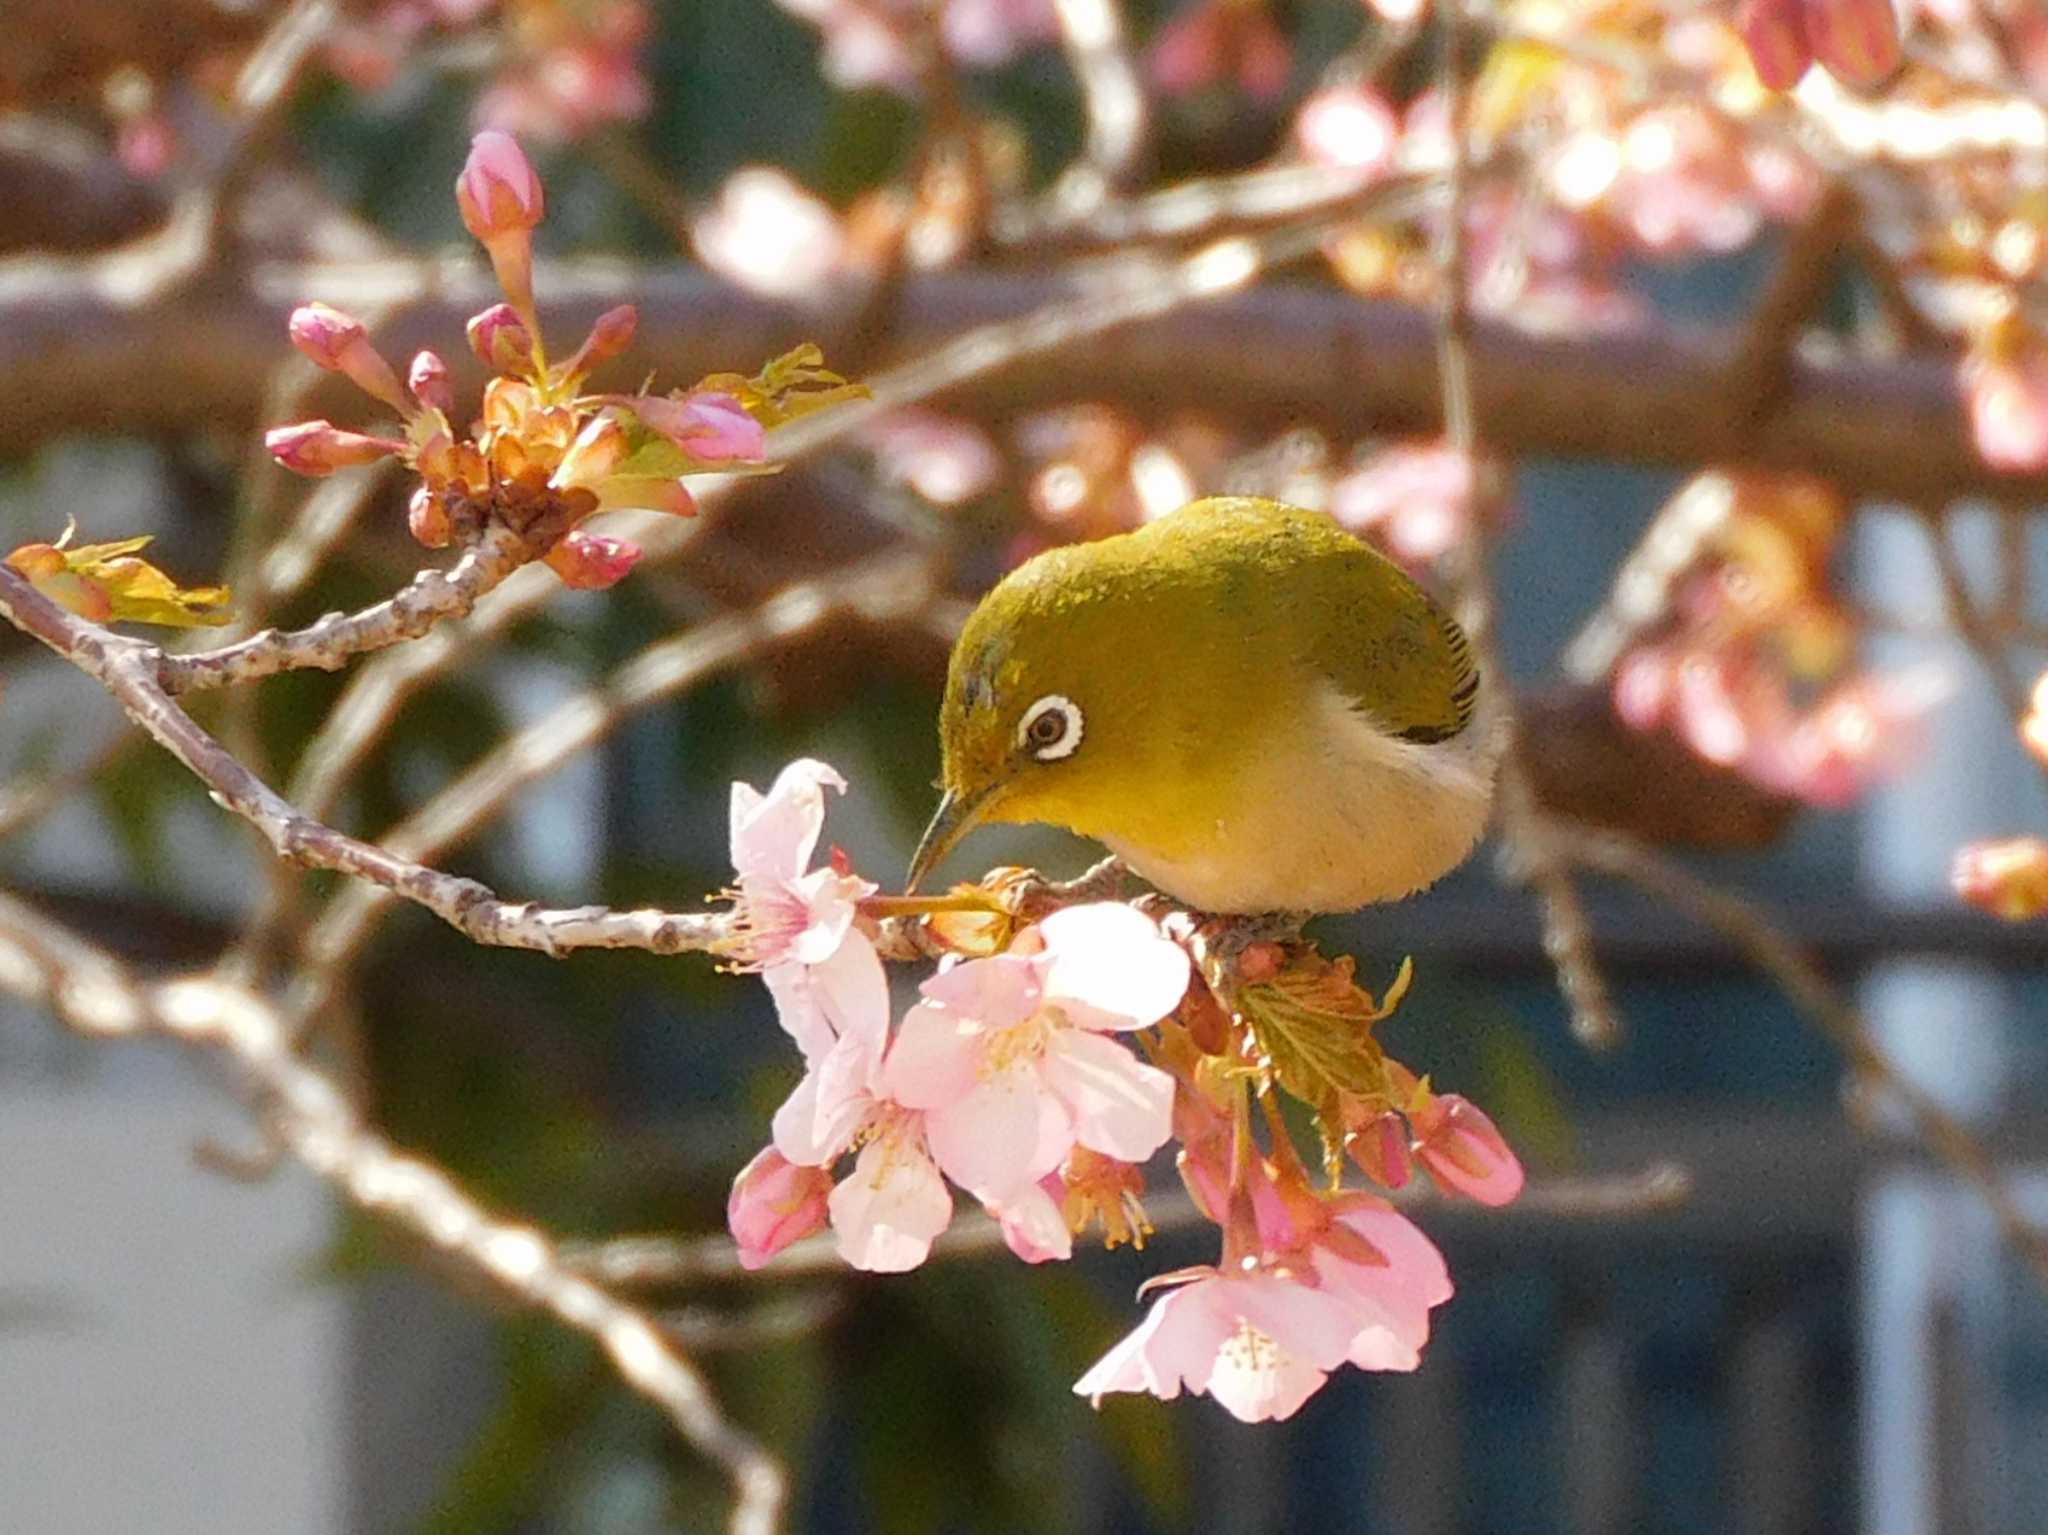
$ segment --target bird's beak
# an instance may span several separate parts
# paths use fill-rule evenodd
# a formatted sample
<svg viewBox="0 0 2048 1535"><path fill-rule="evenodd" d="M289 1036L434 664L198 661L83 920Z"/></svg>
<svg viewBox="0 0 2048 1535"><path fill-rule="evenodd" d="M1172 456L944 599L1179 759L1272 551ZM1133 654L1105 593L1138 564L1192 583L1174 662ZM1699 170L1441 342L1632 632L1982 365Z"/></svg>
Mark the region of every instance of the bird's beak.
<svg viewBox="0 0 2048 1535"><path fill-rule="evenodd" d="M905 885L906 894L915 891L919 883L979 820L991 797L991 788L964 794L951 790L945 792L912 857Z"/></svg>

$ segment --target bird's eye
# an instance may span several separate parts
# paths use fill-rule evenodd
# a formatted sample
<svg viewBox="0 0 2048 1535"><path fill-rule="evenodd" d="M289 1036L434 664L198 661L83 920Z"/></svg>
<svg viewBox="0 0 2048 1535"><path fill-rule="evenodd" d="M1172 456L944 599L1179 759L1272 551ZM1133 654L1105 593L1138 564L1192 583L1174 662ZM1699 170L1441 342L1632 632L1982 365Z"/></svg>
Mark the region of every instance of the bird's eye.
<svg viewBox="0 0 2048 1535"><path fill-rule="evenodd" d="M1034 702L1023 716L1019 726L1019 745L1039 761L1055 761L1071 755L1081 743L1083 732L1083 717L1080 708L1065 696L1047 695Z"/></svg>

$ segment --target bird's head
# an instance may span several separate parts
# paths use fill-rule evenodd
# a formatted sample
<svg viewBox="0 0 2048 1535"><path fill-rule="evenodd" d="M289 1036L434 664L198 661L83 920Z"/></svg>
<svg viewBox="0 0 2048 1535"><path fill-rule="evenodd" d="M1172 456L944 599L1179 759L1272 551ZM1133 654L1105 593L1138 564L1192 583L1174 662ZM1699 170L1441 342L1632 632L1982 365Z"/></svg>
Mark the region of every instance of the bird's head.
<svg viewBox="0 0 2048 1535"><path fill-rule="evenodd" d="M1090 831L1127 788L1146 734L1143 682L1124 664L1114 630L1139 616L1129 602L1107 601L1096 578L1094 545L1053 550L1016 571L985 598L970 619L953 651L941 713L942 799L913 857L907 885L914 887L974 825L991 821L1040 821Z"/></svg>

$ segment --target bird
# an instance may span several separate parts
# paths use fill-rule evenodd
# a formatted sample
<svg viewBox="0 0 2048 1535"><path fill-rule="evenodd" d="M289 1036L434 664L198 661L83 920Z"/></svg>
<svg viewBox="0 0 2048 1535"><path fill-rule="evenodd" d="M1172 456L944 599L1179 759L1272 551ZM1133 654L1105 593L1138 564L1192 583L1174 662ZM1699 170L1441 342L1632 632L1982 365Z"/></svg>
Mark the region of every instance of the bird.
<svg viewBox="0 0 2048 1535"><path fill-rule="evenodd" d="M1012 571L978 603L954 644L941 706L942 798L913 856L906 888L912 891L971 828L987 822L1052 823L1102 843L1130 870L1190 909L1218 915L1339 912L1403 898L1430 885L1469 855L1486 829L1504 731L1498 679L1482 676L1464 630L1413 578L1324 513L1250 495L1200 498L1129 533L1045 551Z"/></svg>

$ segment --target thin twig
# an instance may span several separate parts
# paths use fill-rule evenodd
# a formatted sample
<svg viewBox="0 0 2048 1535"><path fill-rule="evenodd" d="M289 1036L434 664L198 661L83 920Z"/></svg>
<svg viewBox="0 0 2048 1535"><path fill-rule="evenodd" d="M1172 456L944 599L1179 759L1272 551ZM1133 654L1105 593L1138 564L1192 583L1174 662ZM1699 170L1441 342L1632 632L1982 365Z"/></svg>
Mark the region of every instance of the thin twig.
<svg viewBox="0 0 2048 1535"><path fill-rule="evenodd" d="M1730 940L1828 1036L1861 1079L1881 1085L1908 1113L1921 1140L1936 1157L1976 1188L2012 1247L2048 1286L2048 1233L2026 1216L1991 1155L1966 1126L1905 1074L1871 1041L1865 1021L1797 945L1751 905L1633 839L1590 829L1557 829L1557 844L1563 856L1582 868L1619 878L1695 917Z"/></svg>
<svg viewBox="0 0 2048 1535"><path fill-rule="evenodd" d="M282 1148L358 1209L398 1226L442 1257L488 1281L494 1290L549 1314L598 1343L628 1386L661 1409L686 1441L726 1471L736 1492L729 1528L735 1535L770 1535L779 1525L787 1473L763 1447L724 1415L705 1379L655 1318L566 1266L543 1231L493 1214L432 1161L405 1153L367 1125L338 1086L294 1051L277 1013L257 995L202 976L144 985L109 955L0 893L0 990L47 1007L67 1026L93 1037L161 1036L227 1053L260 1095L267 1122Z"/></svg>
<svg viewBox="0 0 2048 1535"><path fill-rule="evenodd" d="M874 556L832 574L791 586L753 610L724 616L644 649L600 684L574 697L506 739L382 839L386 857L437 858L494 818L518 791L598 742L639 711L699 684L710 676L796 640L840 616L855 615L877 622L906 620L935 598L936 586L929 556L921 551ZM375 880L339 893L306 935L301 951L307 967L296 1009L305 1017L325 994L333 976L357 954L395 898L418 898L391 882ZM722 915L674 918L660 930L673 941L656 952L715 947L728 935L729 919ZM599 934L614 930L619 918L595 908L595 928L587 917L575 931Z"/></svg>
<svg viewBox="0 0 2048 1535"><path fill-rule="evenodd" d="M1083 161L1066 174L1074 183L1069 195L1079 201L1090 187L1098 200L1123 183L1133 173L1143 152L1146 123L1145 92L1123 31L1121 12L1114 0L1054 0L1064 50L1083 96L1087 127Z"/></svg>
<svg viewBox="0 0 2048 1535"><path fill-rule="evenodd" d="M1483 464L1472 387L1465 243L1465 180L1469 138L1462 54L1464 0L1442 0L1443 61L1441 82L1451 143L1447 206L1436 253L1439 287L1436 340L1444 436L1471 471L1473 505L1461 543L1451 564L1461 620L1477 667L1496 699L1502 743L1497 792L1498 815L1512 875L1533 887L1542 908L1544 948L1554 966L1576 1038L1594 1048L1612 1048L1621 1038L1621 1024L1592 950L1590 925L1566 867L1551 842L1521 758L1522 746L1512 688L1496 634L1484 512L1495 493L1489 468Z"/></svg>
<svg viewBox="0 0 2048 1535"><path fill-rule="evenodd" d="M1921 519L1942 589L1951 624L1981 665L2016 728L2032 713L2029 691L2013 661L2010 651L1984 614L1971 589L1968 577L1954 546L1950 521L1945 514L1923 514Z"/></svg>
<svg viewBox="0 0 2048 1535"><path fill-rule="evenodd" d="M562 1244L563 1263L605 1285L633 1289L670 1289L731 1282L810 1278L850 1272L829 1232L795 1242L761 1270L744 1268L730 1236L722 1232L701 1237L631 1236L593 1242ZM1668 1212L1690 1197L1691 1180L1685 1170L1665 1161L1628 1173L1554 1178L1531 1183L1513 1204L1486 1212L1489 1221L1634 1219ZM931 1262L967 1260L1004 1252L1006 1244L1000 1224L975 1210L956 1220L932 1245ZM1147 1200L1147 1218L1155 1235L1201 1228L1210 1219L1182 1192ZM1407 1212L1441 1212L1460 1207L1458 1202L1420 1183L1390 1200Z"/></svg>

